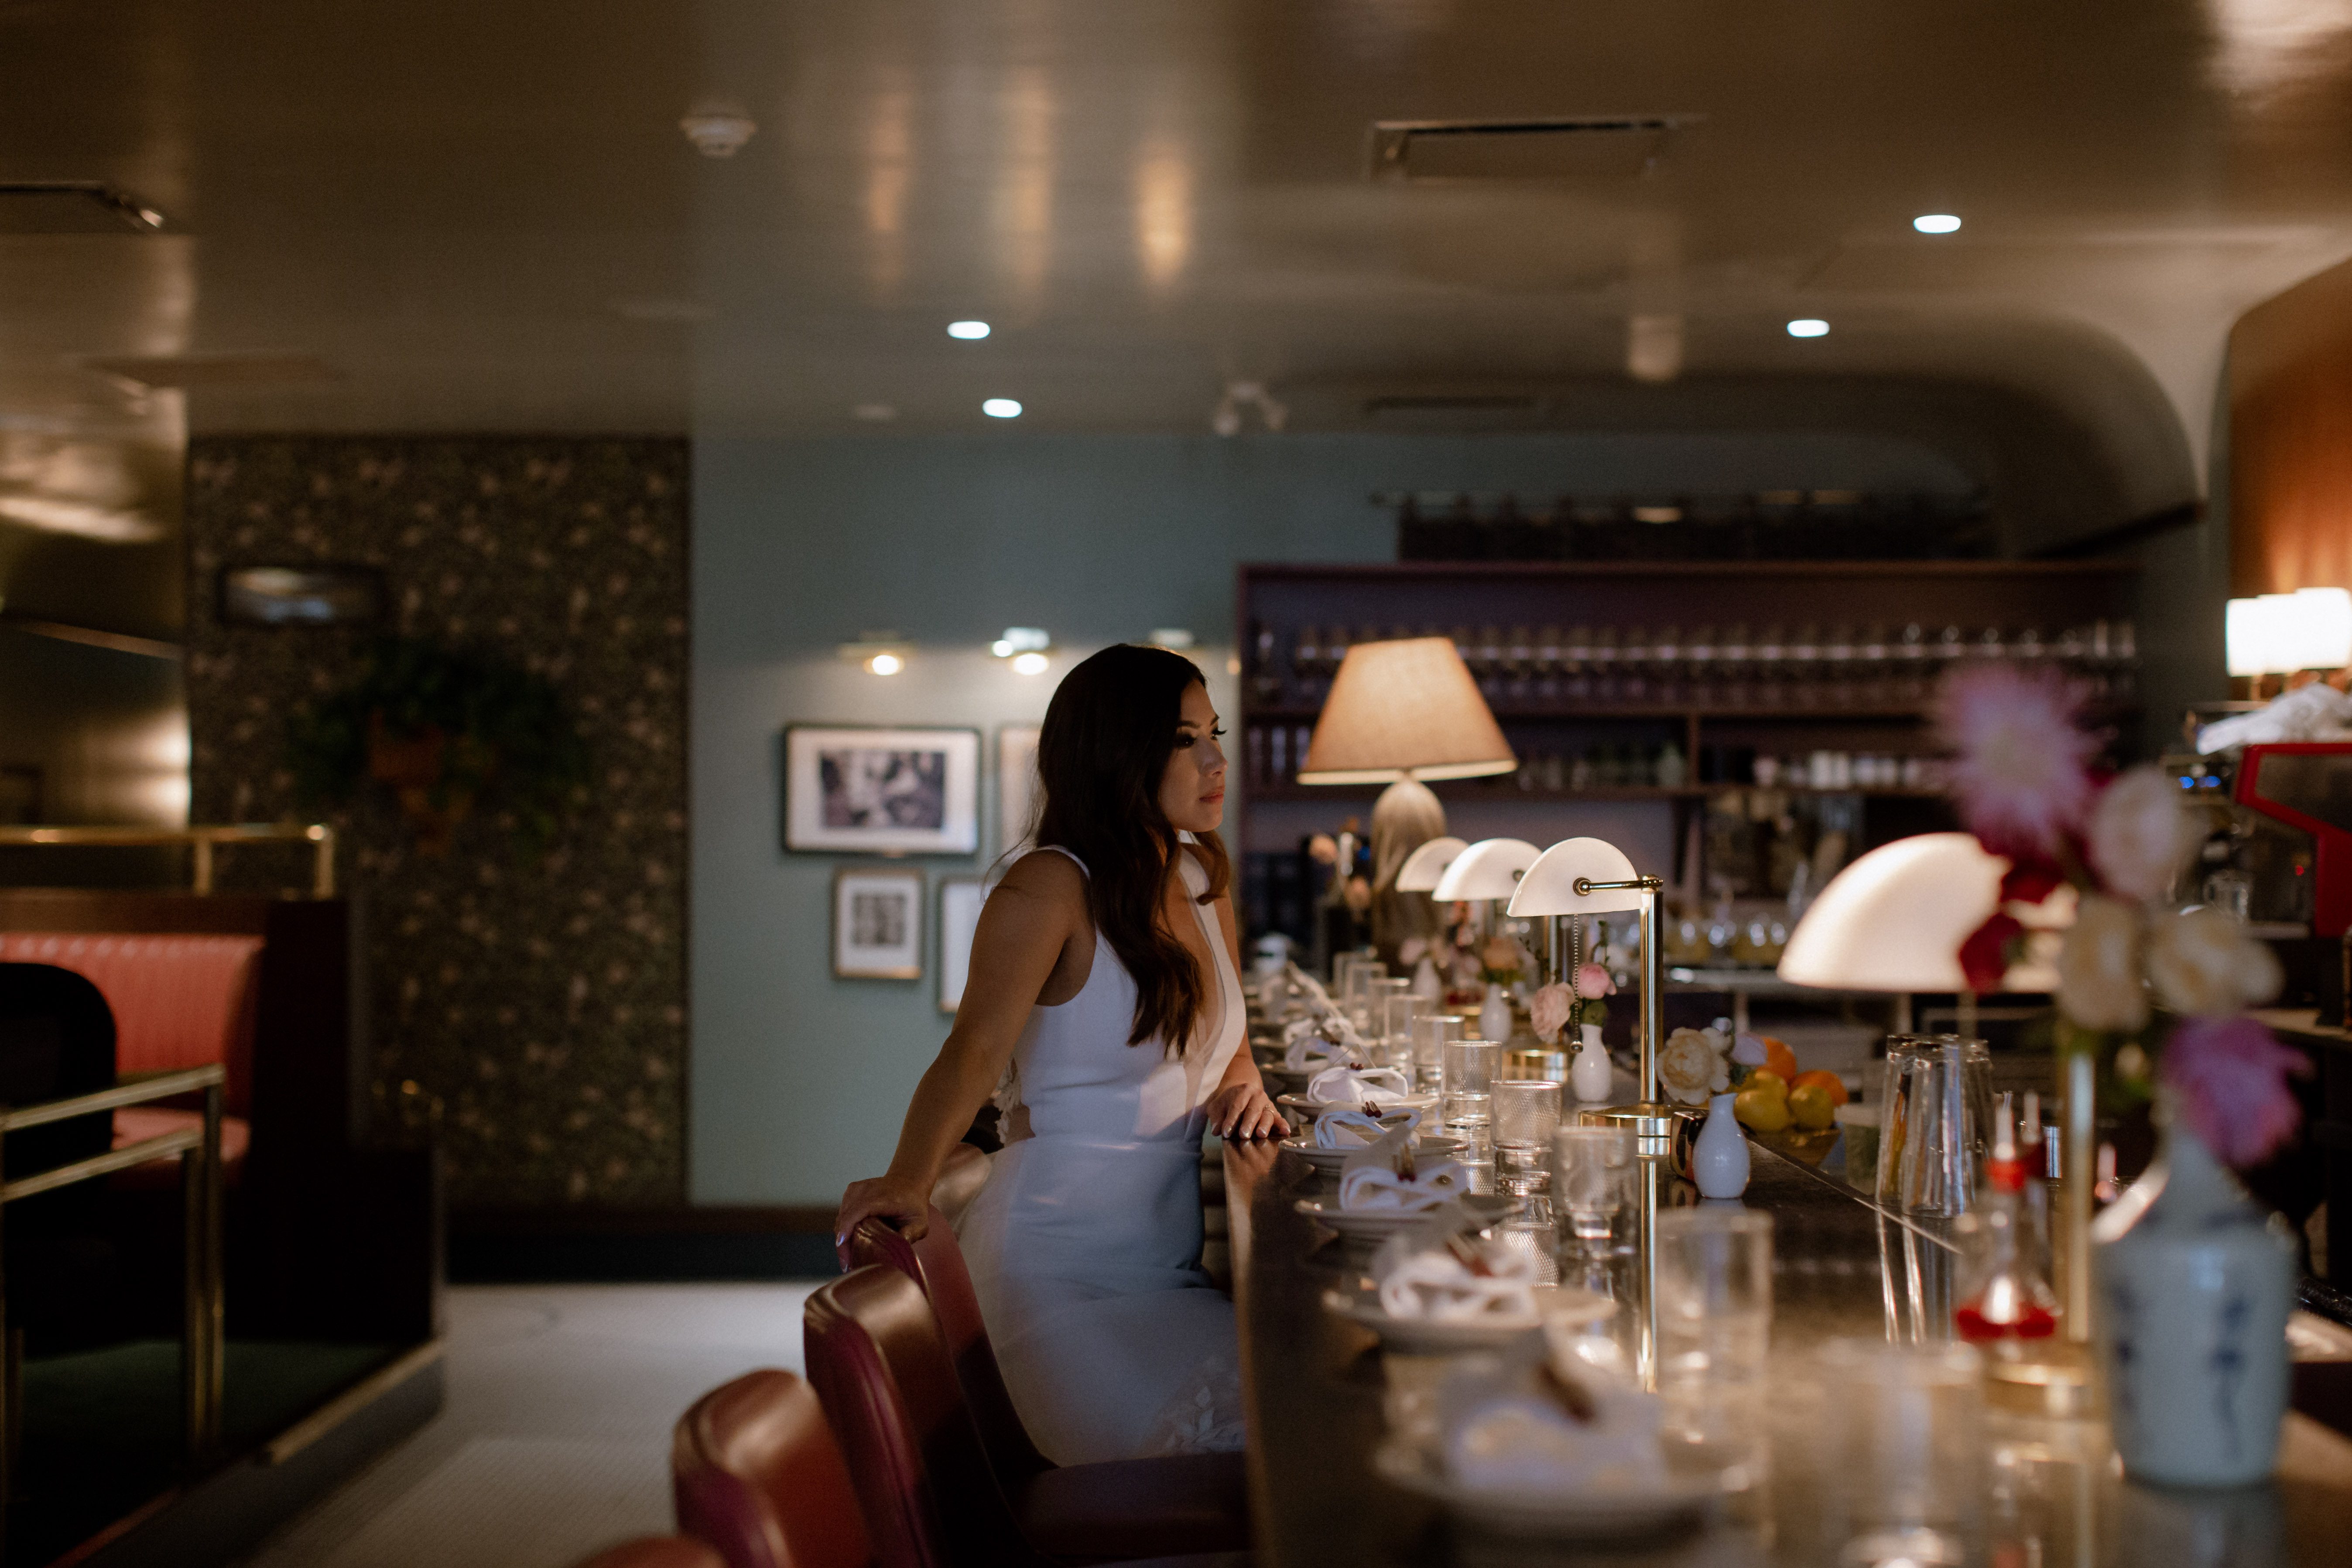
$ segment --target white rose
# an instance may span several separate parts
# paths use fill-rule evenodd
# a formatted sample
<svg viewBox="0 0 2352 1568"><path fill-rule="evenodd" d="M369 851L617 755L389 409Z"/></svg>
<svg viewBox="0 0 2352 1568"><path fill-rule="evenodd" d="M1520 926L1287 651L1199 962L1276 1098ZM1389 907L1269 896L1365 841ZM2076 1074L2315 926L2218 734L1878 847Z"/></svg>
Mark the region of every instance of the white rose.
<svg viewBox="0 0 2352 1568"><path fill-rule="evenodd" d="M2130 770L2114 780L2099 795L2087 826L2087 845L2091 859L2110 889L2123 897L2147 900L2161 897L2195 850L2200 836L2197 824L2181 804L2178 784L2152 766Z"/></svg>
<svg viewBox="0 0 2352 1568"><path fill-rule="evenodd" d="M2148 1018L2148 1005L2140 971L2138 914L2132 906L2099 895L2083 897L2073 927L2067 933L2058 957L2060 1007L2066 1016L2084 1028L2129 1033L2142 1027Z"/></svg>
<svg viewBox="0 0 2352 1568"><path fill-rule="evenodd" d="M1705 1104L1711 1093L1719 1093L1728 1088L1728 1068L1706 1032L1686 1028L1674 1029L1657 1060L1661 1082L1672 1100L1692 1105Z"/></svg>
<svg viewBox="0 0 2352 1568"><path fill-rule="evenodd" d="M2159 999L2173 1011L2197 1016L2225 1016L2274 997L2284 979L2276 958L2266 946L2248 937L2231 918L2213 909L2202 909L2175 917L2158 919L2154 925L2147 957L2148 975Z"/></svg>

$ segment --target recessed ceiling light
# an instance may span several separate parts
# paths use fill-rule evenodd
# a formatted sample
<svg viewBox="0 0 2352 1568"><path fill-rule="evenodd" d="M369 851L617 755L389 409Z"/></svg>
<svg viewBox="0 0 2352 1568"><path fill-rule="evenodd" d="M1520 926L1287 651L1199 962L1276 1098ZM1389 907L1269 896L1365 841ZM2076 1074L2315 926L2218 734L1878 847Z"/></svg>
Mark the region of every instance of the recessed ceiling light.
<svg viewBox="0 0 2352 1568"><path fill-rule="evenodd" d="M1829 323L1823 320L1808 318L1790 321L1785 328L1789 335L1798 338L1815 338L1826 335L1830 330Z"/></svg>
<svg viewBox="0 0 2352 1568"><path fill-rule="evenodd" d="M1041 652L1028 651L1014 655L1011 661L1011 667L1015 673L1026 676L1044 674L1050 668L1048 655Z"/></svg>
<svg viewBox="0 0 2352 1568"><path fill-rule="evenodd" d="M992 417L1008 419L1017 417L1023 413L1023 405L1017 401L1010 398L994 397L984 400L982 408L984 415Z"/></svg>
<svg viewBox="0 0 2352 1568"><path fill-rule="evenodd" d="M904 659L897 654L885 652L873 655L865 664L868 671L878 676L890 676L900 672L904 668Z"/></svg>
<svg viewBox="0 0 2352 1568"><path fill-rule="evenodd" d="M965 320L950 322L947 328L948 334L960 340L975 341L984 339L990 335L992 328L985 321Z"/></svg>
<svg viewBox="0 0 2352 1568"><path fill-rule="evenodd" d="M1913 221L1914 229L1924 234L1939 235L1956 232L1962 226L1962 220L1957 216L1947 214L1931 214L1916 216Z"/></svg>

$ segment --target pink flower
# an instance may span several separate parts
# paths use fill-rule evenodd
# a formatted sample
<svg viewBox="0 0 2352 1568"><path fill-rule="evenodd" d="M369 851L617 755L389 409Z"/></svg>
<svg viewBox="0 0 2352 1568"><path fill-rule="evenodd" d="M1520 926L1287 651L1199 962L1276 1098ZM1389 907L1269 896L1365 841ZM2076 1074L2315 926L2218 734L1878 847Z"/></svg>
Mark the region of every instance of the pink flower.
<svg viewBox="0 0 2352 1568"><path fill-rule="evenodd" d="M1616 988L1613 980L1603 966L1596 963L1586 963L1577 970L1573 978L1573 986L1578 995L1584 999L1594 1000L1614 994Z"/></svg>
<svg viewBox="0 0 2352 1568"><path fill-rule="evenodd" d="M1538 1038L1549 1043L1555 1040L1569 1018L1573 999L1569 986L1554 984L1538 988L1529 998L1530 1023Z"/></svg>
<svg viewBox="0 0 2352 1568"><path fill-rule="evenodd" d="M2094 792L2085 765L2097 743L2075 726L2079 695L2054 678L2028 676L2002 664L1962 670L1946 679L1937 700L1937 721L1939 737L1958 754L1951 774L1962 817L1971 831L1999 854L2049 854L2082 828Z"/></svg>
<svg viewBox="0 0 2352 1568"><path fill-rule="evenodd" d="M2313 1069L2304 1055L2280 1045L2266 1027L2248 1017L2191 1018L2170 1036L2159 1067L2163 1081L2176 1092L2187 1127L2221 1160L2242 1170L2259 1164L2292 1138L2300 1121L2300 1107L2284 1082L2287 1075L2307 1076Z"/></svg>

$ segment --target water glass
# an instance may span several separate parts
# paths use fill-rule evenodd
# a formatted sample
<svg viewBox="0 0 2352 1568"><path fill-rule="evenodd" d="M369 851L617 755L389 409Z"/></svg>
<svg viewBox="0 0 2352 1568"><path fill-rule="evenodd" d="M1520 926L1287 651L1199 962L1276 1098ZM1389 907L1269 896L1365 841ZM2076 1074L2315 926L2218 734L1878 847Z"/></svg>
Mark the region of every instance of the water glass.
<svg viewBox="0 0 2352 1568"><path fill-rule="evenodd" d="M1557 1126L1551 1136L1551 1194L1559 1246L1563 1255L1588 1258L1622 1255L1633 1251L1639 1203L1639 1170L1634 1132L1625 1125L1576 1125Z"/></svg>
<svg viewBox="0 0 2352 1568"><path fill-rule="evenodd" d="M1902 1212L1952 1217L1977 1208L1991 1116L1990 1057L1985 1041L1944 1035L1930 1037L1893 1037L1888 1049L1880 1105L1877 1196Z"/></svg>
<svg viewBox="0 0 2352 1568"><path fill-rule="evenodd" d="M1546 1161L1552 1135L1559 1124L1561 1110L1561 1084L1549 1079L1510 1079L1495 1083L1492 1095L1492 1119L1497 1192L1539 1204L1550 1184Z"/></svg>
<svg viewBox="0 0 2352 1568"><path fill-rule="evenodd" d="M1759 1466L1772 1301L1772 1233L1769 1215L1728 1202L1660 1212L1655 1222L1657 1390L1664 1405L1664 1426L1670 1437L1683 1442L1727 1472Z"/></svg>
<svg viewBox="0 0 2352 1568"><path fill-rule="evenodd" d="M1414 1092L1433 1095L1442 1092L1444 1079L1444 1052L1446 1045L1462 1037L1463 1020L1458 1016L1433 1013L1415 1017L1412 1026L1412 1060Z"/></svg>
<svg viewBox="0 0 2352 1568"><path fill-rule="evenodd" d="M1360 957L1349 972L1347 991L1341 1001L1343 1013L1360 1037L1369 1037L1375 1031L1371 1007L1377 994L1377 983L1386 977L1386 965L1381 961Z"/></svg>
<svg viewBox="0 0 2352 1568"><path fill-rule="evenodd" d="M1955 1342L1911 1346L1863 1339L1832 1339L1820 1347L1823 1385L1835 1392L1826 1404L1822 1457L1824 1542L1819 1558L1855 1568L1890 1568L1896 1563L1955 1563L1981 1561L1982 1522L1979 1515L1984 1440L1980 1359L1973 1347Z"/></svg>
<svg viewBox="0 0 2352 1568"><path fill-rule="evenodd" d="M1448 1040L1443 1049L1444 1073L1442 1119L1445 1131L1465 1141L1464 1163L1487 1165L1493 1159L1492 1114L1493 1086L1499 1071L1503 1048L1501 1042L1475 1039Z"/></svg>
<svg viewBox="0 0 2352 1568"><path fill-rule="evenodd" d="M1391 983L1398 987L1388 995L1384 1048L1386 1064L1402 1069L1409 1082L1413 1076L1415 1031L1419 1020L1432 1014L1436 1005L1433 999L1412 994L1410 980Z"/></svg>
<svg viewBox="0 0 2352 1568"><path fill-rule="evenodd" d="M1411 1021L1414 1005L1422 1000L1412 996L1410 977L1391 976L1375 982L1370 993L1370 1027L1366 1044L1377 1060L1388 1066L1403 1066L1409 1058Z"/></svg>

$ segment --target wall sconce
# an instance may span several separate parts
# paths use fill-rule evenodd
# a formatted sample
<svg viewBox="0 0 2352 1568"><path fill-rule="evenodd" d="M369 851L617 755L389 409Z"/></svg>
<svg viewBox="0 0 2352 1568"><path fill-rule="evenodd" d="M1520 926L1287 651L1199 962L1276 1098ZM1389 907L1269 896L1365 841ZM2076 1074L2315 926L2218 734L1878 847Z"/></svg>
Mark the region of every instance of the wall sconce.
<svg viewBox="0 0 2352 1568"><path fill-rule="evenodd" d="M1050 636L1045 629L1031 627L1008 627L1001 637L992 644L991 652L996 658L1009 659L1014 672L1025 676L1044 674L1051 664L1048 656L1052 647Z"/></svg>
<svg viewBox="0 0 2352 1568"><path fill-rule="evenodd" d="M887 677L900 673L912 659L913 645L901 639L893 631L865 632L859 640L837 645L837 657L847 662L858 665L871 674Z"/></svg>

